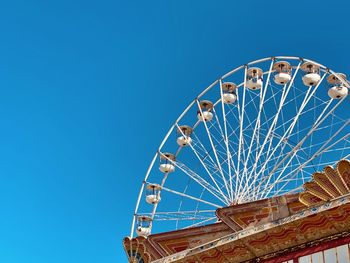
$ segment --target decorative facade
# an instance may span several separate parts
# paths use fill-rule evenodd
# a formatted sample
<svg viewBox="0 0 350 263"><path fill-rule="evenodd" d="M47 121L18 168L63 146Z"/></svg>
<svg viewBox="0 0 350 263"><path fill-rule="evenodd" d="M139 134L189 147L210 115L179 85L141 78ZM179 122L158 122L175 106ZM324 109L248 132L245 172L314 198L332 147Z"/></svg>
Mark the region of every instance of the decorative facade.
<svg viewBox="0 0 350 263"><path fill-rule="evenodd" d="M147 263L152 262L157 263L180 262L185 263L248 262L262 262L277 263L284 262L293 263L298 262L302 263L331 262L349 263L350 223L350 162L346 160L341 160L334 169L328 165L323 172L315 173L312 181L304 184L304 189L303 193L285 195L252 202L216 209L218 223L169 232L150 235L146 238L141 236L131 239L127 237L122 242L131 262Z"/></svg>

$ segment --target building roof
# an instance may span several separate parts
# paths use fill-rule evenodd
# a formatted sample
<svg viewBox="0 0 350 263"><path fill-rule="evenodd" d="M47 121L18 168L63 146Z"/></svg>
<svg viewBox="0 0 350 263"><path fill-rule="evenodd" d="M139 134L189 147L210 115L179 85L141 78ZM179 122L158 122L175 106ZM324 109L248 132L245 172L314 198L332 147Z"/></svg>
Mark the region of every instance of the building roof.
<svg viewBox="0 0 350 263"><path fill-rule="evenodd" d="M337 165L336 169L327 166L323 173L315 173L312 181L305 184L303 193L279 196L253 202L220 208L216 212L219 221L215 224L151 235L147 237L125 238L123 242L127 254L131 251L145 262L163 263L168 262L184 262L188 263L203 262L242 262L251 260L272 258L281 253L294 250L298 247L315 244L319 241L342 236L349 234L350 228L350 173L350 161L342 160Z"/></svg>

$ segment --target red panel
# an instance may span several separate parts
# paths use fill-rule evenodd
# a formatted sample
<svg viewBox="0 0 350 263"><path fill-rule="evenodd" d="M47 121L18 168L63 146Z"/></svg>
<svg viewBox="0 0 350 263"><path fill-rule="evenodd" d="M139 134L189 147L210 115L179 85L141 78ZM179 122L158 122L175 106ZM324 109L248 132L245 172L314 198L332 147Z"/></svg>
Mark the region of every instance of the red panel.
<svg viewBox="0 0 350 263"><path fill-rule="evenodd" d="M298 258L303 256L312 254L321 251L325 250L339 246L350 243L350 236L346 237L345 237L334 240L324 242L324 243L311 247L306 248L293 252L284 254L271 259L264 260L261 262L266 263L280 263L285 261L292 260L297 263L298 262Z"/></svg>

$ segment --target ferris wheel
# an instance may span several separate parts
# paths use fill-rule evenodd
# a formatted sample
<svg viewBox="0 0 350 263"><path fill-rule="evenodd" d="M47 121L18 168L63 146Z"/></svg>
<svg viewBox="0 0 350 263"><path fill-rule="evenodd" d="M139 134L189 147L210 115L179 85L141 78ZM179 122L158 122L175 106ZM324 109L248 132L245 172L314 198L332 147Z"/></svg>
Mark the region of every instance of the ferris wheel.
<svg viewBox="0 0 350 263"><path fill-rule="evenodd" d="M313 173L322 170L324 166L334 164L342 158L350 158L350 103L347 97L350 85L345 74L335 72L317 62L302 58L278 56L253 61L234 69L212 83L192 101L173 124L160 145L141 183L141 187L133 217L130 236L138 235L146 237L152 233L161 232L192 227L216 222L215 209L222 207L249 202L284 194L300 192L304 183L310 180Z"/></svg>

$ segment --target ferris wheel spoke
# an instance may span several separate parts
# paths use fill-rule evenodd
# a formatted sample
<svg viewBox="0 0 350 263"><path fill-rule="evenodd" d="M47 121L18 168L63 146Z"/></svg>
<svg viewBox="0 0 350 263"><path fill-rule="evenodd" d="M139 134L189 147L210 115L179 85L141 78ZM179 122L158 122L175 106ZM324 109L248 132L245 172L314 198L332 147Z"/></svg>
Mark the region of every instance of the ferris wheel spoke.
<svg viewBox="0 0 350 263"><path fill-rule="evenodd" d="M246 161L247 160L251 162L252 164L252 160L248 154L249 142L250 141L252 140L252 136L249 135L249 129L253 129L253 123L250 119L248 113L246 116L247 123L246 127L243 127L243 125L239 125L242 127L242 140L238 139L238 143L239 142L241 141L241 145L242 153L243 158L240 158L240 162L243 166L243 171L237 169L237 172L243 175L244 171L244 165ZM241 180L236 182L236 189L238 186L238 190L236 190L236 199L237 201L238 193L242 190L242 186L245 182L245 177L241 176L241 177L237 177L237 181L240 178ZM237 163L238 161L238 151L234 151L237 158ZM240 131L240 127L237 128L237 129L232 132L237 133L239 129ZM246 103L245 102L246 107L250 104L252 100L250 102ZM257 107L254 104L254 108L258 111ZM237 113L240 113L239 109ZM248 147L244 147L245 144ZM232 130L233 130L231 126L230 126ZM234 145L232 144L233 145L229 147L231 147ZM239 148L239 143L238 146Z"/></svg>
<svg viewBox="0 0 350 263"><path fill-rule="evenodd" d="M181 212L182 210L182 205L184 201L184 198L181 198L181 201L178 209L177 212ZM206 190L207 189L203 188L199 197L199 199L202 199L202 197L204 193ZM195 211L199 211L199 207L200 203L201 202L197 201L197 204L195 208ZM176 220L176 228L174 229L179 229L179 226L180 220ZM186 190L182 193L186 193L187 188L186 186ZM188 183L187 187L189 185Z"/></svg>
<svg viewBox="0 0 350 263"><path fill-rule="evenodd" d="M281 111L281 105L280 106L280 107L277 112L277 113L273 118L269 119L268 119L263 123L263 127L264 126L272 121L272 123L266 135L264 134L258 133L262 135L261 137L264 138L262 145L256 145L256 149L255 154L256 152L255 160L252 171L250 172L249 177L252 178L253 173L254 175L254 180L257 175L256 172L258 167L258 163L261 159L262 154L265 148L265 146L268 140L270 141L269 146L271 147L270 145L272 141L271 138L275 128L274 123L276 123L278 118ZM283 97L287 90L287 94L290 90L285 88L287 87L285 85L283 88L282 95L282 101ZM269 151L269 147L265 153ZM261 128L259 131L261 132ZM280 101L282 102L281 104L284 102Z"/></svg>
<svg viewBox="0 0 350 263"><path fill-rule="evenodd" d="M217 188L214 187L210 184L203 178L184 164L177 161L174 161L168 158L163 154L161 152L161 155L165 156L168 160L169 161L188 176L203 187L207 189L208 193L209 192L222 202L225 204L229 204L229 200L227 196L222 192L220 188L217 184L215 180L214 179Z"/></svg>
<svg viewBox="0 0 350 263"><path fill-rule="evenodd" d="M217 182L213 177L211 174L210 176L214 183L216 187L217 188L214 187L210 184L204 179L196 173L182 163L176 162L175 166L179 168L181 170L196 182L208 190L208 191L222 202L226 204L230 204L228 198L222 191Z"/></svg>
<svg viewBox="0 0 350 263"><path fill-rule="evenodd" d="M315 147L311 147L313 146L311 145L318 144L313 142L314 140L314 135L317 131L316 129L315 132L312 133L310 137L310 140L308 150L308 155L309 157L312 153L312 148L313 148ZM313 110L313 120L316 120L316 110ZM313 106L314 109L316 104L315 98L314 96L313 101L314 102L313 104L314 108ZM332 123L334 123L333 120ZM299 126L298 129L300 129Z"/></svg>
<svg viewBox="0 0 350 263"><path fill-rule="evenodd" d="M200 220L207 220L210 218L212 218L215 213L216 210L197 210L195 211L181 211L173 212L175 211L161 212L156 212L154 216L154 221L172 221L181 220L185 221ZM138 215L149 216L152 214L150 213L141 213Z"/></svg>
<svg viewBox="0 0 350 263"><path fill-rule="evenodd" d="M282 127L284 132L285 132L286 126L286 121L285 112L282 110L280 113L281 125L282 123L281 127ZM278 110L279 104L278 100L277 102L276 100L276 96L272 96L276 110ZM281 96L283 95L284 97L283 91L285 91L285 88L286 84L284 84L281 94ZM280 127L278 126L280 125L276 124L277 127ZM275 130L278 130L278 128L275 128ZM267 117L266 118L267 120Z"/></svg>
<svg viewBox="0 0 350 263"><path fill-rule="evenodd" d="M201 165L205 165L207 168L211 176L218 182L220 182L221 187L220 187L223 191L224 182L222 182L222 177L216 164L214 164L211 162L206 162L209 160L206 158L202 158L203 164ZM227 175L227 171L224 170L223 172ZM222 162L221 165L225 164L225 162Z"/></svg>
<svg viewBox="0 0 350 263"><path fill-rule="evenodd" d="M250 175L250 177L254 171L254 173L256 172L256 168L257 162L260 158L261 154L263 151L268 140L269 140L270 136L274 131L275 126L278 120L280 113L281 112L284 105L284 103L293 85L294 80L299 70L301 62L299 62L298 66L294 73L292 78L287 88L284 85L281 97L279 106L277 110L277 112L273 118L273 120L267 133L258 153L256 157L256 160L253 166L253 169Z"/></svg>
<svg viewBox="0 0 350 263"><path fill-rule="evenodd" d="M329 165L333 165L334 164L334 160L330 160L330 161L323 162L319 164L318 163L318 167L324 167ZM304 169L308 169L310 168L315 169L315 165L313 164L309 164L311 165L307 165L303 166ZM349 149L348 147L347 149ZM311 173L310 174L311 176Z"/></svg>
<svg viewBox="0 0 350 263"><path fill-rule="evenodd" d="M230 142L234 142L236 140L232 139L230 141L230 139L234 134L238 142L239 142L239 137L237 135L238 131L239 133L240 125L236 126L238 127L234 129L231 125L229 121L227 121L227 127L231 129L231 131L228 135L229 140ZM249 124L245 127L243 129L243 133L247 130L253 127L253 123L250 119L248 115L247 118L247 120ZM236 107L238 115L239 115L239 106L237 102L237 107ZM239 119L235 119L237 120L237 124L240 124L240 120ZM236 143L237 147L238 145L238 143ZM247 104L246 106L248 106ZM236 116L235 114L234 116ZM237 98L238 100L238 97Z"/></svg>
<svg viewBox="0 0 350 263"><path fill-rule="evenodd" d="M192 149L195 154L197 153L197 158L201 158L202 162L203 162L202 165L204 168L205 166L208 168L208 172L210 170L209 168L213 169L213 171L210 171L210 175L214 175L215 172L219 170L218 166L214 160L212 158L210 154L201 141L197 135L193 132L194 138L192 145L193 149ZM201 155L198 150L204 152L205 153ZM199 146L197 151L195 146ZM220 177L219 176L220 180L222 179L221 175Z"/></svg>
<svg viewBox="0 0 350 263"><path fill-rule="evenodd" d="M231 164L233 164L234 174L236 174L236 168L232 159L232 155L229 149L229 143L227 129L227 125L225 108L223 100L223 92L222 85L222 81L221 78L219 82L220 88L220 93L221 101L222 111L224 126L224 130L225 132L224 137L226 149L227 157L227 163L229 180L229 184L232 197L232 202L234 198L233 186L233 182L232 178L233 176L231 173Z"/></svg>
<svg viewBox="0 0 350 263"><path fill-rule="evenodd" d="M298 112L294 118L293 117L293 121L278 143L274 148L272 151L273 154L278 148L281 144L284 139L289 137L289 136L293 130L303 110L307 104L310 100L312 96L316 91L318 87L319 87L326 75L324 73L321 79L315 87L311 90L312 86L309 87L303 101L300 106ZM268 182L269 182L276 169L283 163L287 160L287 158L293 154L293 158L294 157L296 153L295 149L297 148L295 146L281 161L277 163L267 177ZM269 160L271 158L272 154L266 154L268 155L267 159ZM271 149L272 141L270 141L269 149ZM284 150L285 144L282 144L282 151ZM257 174L259 175L264 169L263 169ZM266 164L266 161L263 167L264 168ZM258 189L259 191L261 185L260 185ZM284 166L286 167L289 165L288 164ZM288 163L292 160L292 157ZM302 145L299 141L300 146Z"/></svg>
<svg viewBox="0 0 350 263"><path fill-rule="evenodd" d="M290 157L290 158L285 166L286 168L288 165L294 157L299 150L299 149L310 135L314 132L317 127L322 124L323 121L327 119L327 118L340 104L344 98L341 100L322 118L322 115L318 117L318 122L317 119L315 123L309 131L304 137L304 138L300 140L296 146L279 162L276 164L274 168L270 174L272 174L274 173L276 168L277 168L282 164ZM269 177L268 182L269 182L271 177Z"/></svg>
<svg viewBox="0 0 350 263"><path fill-rule="evenodd" d="M224 139L223 138L218 139L213 135L215 134L211 134L214 141L215 141L216 145L218 145L222 147L224 151L224 146L222 146L222 141L224 141ZM221 158L224 159L226 159L227 155L223 152L220 152L220 150L216 148L217 152L218 155L225 156ZM214 124L210 124L208 128L209 130L214 127L215 127L217 132L220 133L221 133L221 138L222 136L222 132L221 132L216 128ZM233 180L232 175L229 179L230 184ZM231 157L232 166L234 167L235 165ZM210 157L210 155L207 150L206 153L206 155ZM195 135L197 141L198 140L200 142L199 138ZM227 173L224 169L223 172L224 173L227 175ZM202 148L205 148L201 142ZM231 142L230 144L230 149L231 147ZM232 149L233 151L235 150L233 149ZM217 122L212 122L215 123ZM231 156L232 158L232 153ZM244 137L243 139L245 139ZM222 166L222 163L221 164Z"/></svg>
<svg viewBox="0 0 350 263"><path fill-rule="evenodd" d="M277 126L277 122L279 117L282 116L283 112L282 108L286 105L285 101L290 91L290 89L292 86L292 81L287 89L283 89L282 97L278 108L277 113L273 121L267 136L266 135L265 140L263 146L263 148L266 144L266 139L270 139L271 134L275 134L275 131L279 129L277 128L281 128ZM265 153L268 157L268 153L270 152L272 143L274 141L270 140L267 152ZM283 123L283 121L281 126L283 126L284 130L287 130L284 128L286 125L286 123ZM283 138L280 139L283 140Z"/></svg>
<svg viewBox="0 0 350 263"><path fill-rule="evenodd" d="M233 169L235 170L236 168L234 164L234 162L232 162L231 152L229 150L227 134L227 129L225 113L225 109L223 99L222 82L221 79L219 83L220 85L221 103L222 109L222 113L224 125L224 132L222 132L222 129L217 115L215 111L215 108L213 108L217 123L219 124L220 130L222 133L223 139L225 143L226 149L226 154L228 173L229 187L229 191L231 196L231 200L232 202L234 198L233 195L233 189L232 182L231 177L232 179L231 168L231 163L233 163Z"/></svg>
<svg viewBox="0 0 350 263"><path fill-rule="evenodd" d="M248 141L251 140L251 136L249 134L245 134L247 135L243 136L242 141L244 145L248 145ZM243 158L241 158L240 162L242 166L240 171L237 171L241 174L244 168L244 163L246 154L244 151L242 154ZM232 156L237 158L236 160L238 160L238 150L237 152L236 150ZM242 177L240 182L243 184L245 181L243 177ZM230 149L231 148L233 152L234 150L234 145L230 145ZM239 192L241 188L240 189L239 187L237 191ZM248 150L247 148L246 151ZM252 162L251 160L250 162Z"/></svg>
<svg viewBox="0 0 350 263"><path fill-rule="evenodd" d="M344 147L332 149L326 150L322 153L327 153L339 151L342 151L350 149L349 145L348 147ZM343 140L349 143L349 141L347 139ZM321 162L318 166L322 165Z"/></svg>
<svg viewBox="0 0 350 263"><path fill-rule="evenodd" d="M199 209L200 206L200 204L198 201L195 209L195 211L200 211L200 207ZM202 191L200 197L201 199L204 193L204 191ZM179 221L176 222L176 226L178 229L178 225ZM217 212L213 213L216 214L216 213Z"/></svg>
<svg viewBox="0 0 350 263"><path fill-rule="evenodd" d="M219 169L216 163L212 158L209 152L203 144L199 138L196 134L197 133L193 132L194 139L193 141L197 144L195 145L192 144L193 148L192 150L197 152L198 154L199 152L200 151L196 151L195 146L198 146L198 150L204 152L204 156L203 154L202 159L203 161L208 159L210 161L210 165L216 169Z"/></svg>
<svg viewBox="0 0 350 263"><path fill-rule="evenodd" d="M326 130L334 126L341 124L345 122L344 120L340 120L342 121L335 122L331 124L322 126L315 129L315 132L318 131ZM309 130L310 128L310 126L307 127L303 129L300 129L299 132L294 132L289 135L289 137L293 137L297 135L300 131L302 133Z"/></svg>
<svg viewBox="0 0 350 263"><path fill-rule="evenodd" d="M245 181L245 177L244 174L246 174L246 164L248 164L248 161L252 162L252 159L250 158L250 154L248 154L250 142L252 141L257 143L258 141L258 137L257 135L254 141L254 135L250 135L250 131L252 130L254 125L254 121L251 121L249 114L246 114L247 126L243 128L243 132L242 130L243 136L242 143L244 147L241 148L243 149L242 154L243 158L241 162L243 164L242 173L242 183L246 182ZM253 104L254 107L257 113L259 111L255 104ZM248 92L249 95L252 92ZM252 97L251 100L253 100ZM248 106L244 107L247 108L247 107ZM238 192L240 191L239 189Z"/></svg>
<svg viewBox="0 0 350 263"><path fill-rule="evenodd" d="M200 141L198 137L196 139L199 144L203 148L205 153L204 157L201 157L200 155L193 145L190 144L190 146L197 158L200 162L215 185L218 187L217 182L218 182L214 177L215 174L219 169L217 165L213 160L208 152ZM208 159L210 162L205 163ZM208 168L210 168L214 171L209 171L211 170ZM222 178L221 176L220 179Z"/></svg>
<svg viewBox="0 0 350 263"><path fill-rule="evenodd" d="M205 129L207 133L208 138L210 142L214 155L216 159L217 164L220 171L221 176L222 174L222 179L224 182L228 194L229 196L229 192L230 192L228 187L227 180L226 180L224 175L222 171L222 167L221 167L220 163L215 146L214 146L211 134L208 128L207 122L205 120L203 121L205 128ZM203 112L201 107L200 106L198 99L197 101L197 105L201 115L203 116ZM231 198L229 197L228 197L229 199Z"/></svg>
<svg viewBox="0 0 350 263"><path fill-rule="evenodd" d="M222 159L227 159L227 151L225 146L221 144L223 143L221 142L225 142L225 135L224 135L216 113L214 107L213 109L214 115L216 118L215 124L216 123L218 123L219 128L218 128L213 124L207 129L210 131L213 129L220 135L219 138L216 137L214 132L211 132L211 136L213 140L214 145L217 151L217 153L219 153L219 149L223 151L221 156L217 155L220 157L222 157ZM222 169L223 171L225 170L223 169ZM218 148L216 148L217 146Z"/></svg>
<svg viewBox="0 0 350 263"><path fill-rule="evenodd" d="M305 161L302 165L295 169L292 173L293 174L292 177L296 175L298 171L304 167L305 165L309 163L317 157L324 152L324 150L328 149L341 142L345 139L350 137L350 135L349 133L344 136L332 144L327 147L326 147L328 143L350 123L350 120L348 120L331 138L327 140L324 144L309 160ZM282 173L277 177L276 181L278 182L278 181L281 177ZM293 157L294 157L296 153L297 152L293 153ZM272 186L276 184L276 182L275 182L271 184L273 185ZM291 157L290 161L292 159ZM266 193L269 194L269 192Z"/></svg>
<svg viewBox="0 0 350 263"><path fill-rule="evenodd" d="M213 206L217 208L221 208L223 206L214 203L212 202L207 201L202 198L195 197L188 194L177 191L174 190L163 186L162 188L162 192L163 190L170 193L181 196L181 197L185 197L198 202L202 202L201 203Z"/></svg>
<svg viewBox="0 0 350 263"><path fill-rule="evenodd" d="M297 153L293 154L292 158L288 161L288 163L284 165L284 167L280 172L281 176L286 168L291 166L291 162L293 157L298 156L295 154ZM279 158L275 161L274 162L274 163L278 162L279 159L283 157L283 159L287 156L289 156L292 151L293 153L293 150L288 152L284 155L279 155ZM270 173L271 176L274 172L278 171L274 167ZM266 177L268 178L268 182L264 183L267 185L271 179L273 177ZM303 150L302 149L302 147L300 146L297 151ZM285 145L284 144L282 148L284 148ZM276 181L278 181L279 178L275 180ZM269 194L269 191L268 192Z"/></svg>
<svg viewBox="0 0 350 263"><path fill-rule="evenodd" d="M221 165L227 163L227 153L225 148L222 147L218 148L220 147L216 148L218 155L223 161L222 160ZM215 145L222 146L221 143L223 141L218 139L214 136L212 136L213 140L215 143ZM231 163L234 168L235 166L234 161L233 163ZM229 145L229 149L232 149L232 147L233 146ZM225 171L223 168L223 172L225 173ZM231 154L230 154L232 156L236 156ZM230 179L232 177L231 175ZM232 162L232 157L231 160Z"/></svg>
<svg viewBox="0 0 350 263"><path fill-rule="evenodd" d="M345 150L344 148L341 152L341 156L344 156L346 148ZM349 146L349 141L350 140L346 139L344 145L346 142ZM348 148L349 150L350 148L350 147Z"/></svg>
<svg viewBox="0 0 350 263"><path fill-rule="evenodd" d="M203 163L205 159L209 158L211 162L211 166L214 167L216 167L216 165L214 161L211 157L209 153L205 147L196 135L194 131L193 130L192 135L195 137L190 144L188 144L193 152L205 168L207 166ZM177 127L180 131L182 136L186 136L185 135L178 124L176 124ZM199 151L195 150L197 146L199 150L204 152L205 153L201 155Z"/></svg>
<svg viewBox="0 0 350 263"><path fill-rule="evenodd" d="M333 147L338 144L349 138L350 138L350 133L348 133L330 145L328 147L327 144L335 137L350 123L350 118L336 133L321 146L317 152L313 154L313 156L307 160L306 161L301 167L302 168L304 167L313 160L323 153L326 152ZM299 167L298 169L300 169Z"/></svg>
<svg viewBox="0 0 350 263"><path fill-rule="evenodd" d="M249 194L251 192L253 196L253 200L259 199L258 198L258 197L264 189L262 189L259 191L257 186L256 184L260 179L258 176L257 179L255 181L251 181L250 179L249 184L250 182L251 186L250 188L247 182L246 186L242 192L241 200L242 199L247 199L247 197ZM260 161L262 162L259 161L257 167L259 170L259 167L263 164L264 160ZM264 169L268 170L271 168L267 167ZM275 158L277 158L276 156Z"/></svg>
<svg viewBox="0 0 350 263"><path fill-rule="evenodd" d="M271 158L269 163L270 163L272 164L265 169L271 172L274 167L274 163L276 163L276 162L280 157L279 155L273 158ZM295 157L297 157L303 161L305 161L309 159L309 155L303 157L305 158L301 159L302 156L295 155L297 156ZM279 168L274 172L278 172L282 170L284 168L282 167L283 168ZM283 154L282 152L282 157L286 155L287 153L288 155L288 152L284 152ZM291 164L288 166L295 166L295 164ZM304 148L300 148L301 150Z"/></svg>
<svg viewBox="0 0 350 263"><path fill-rule="evenodd" d="M314 148L322 144L324 142L320 142L318 143L310 143L310 145L306 146L300 148L300 150L304 151L308 151L310 152L312 148ZM343 119L342 121L337 122L333 124L320 127L315 129L315 132L323 130L333 126L334 125L336 125L344 123ZM291 137L290 138L295 136L299 133L302 133L309 130L310 128L311 127L307 127L303 129L301 129L297 132L292 133L287 137ZM269 161L274 161L276 164L276 161L278 162L280 158L281 158L285 155L279 155L277 160L276 159L272 159ZM285 143L288 143L288 141L287 139ZM313 132L311 136L314 134ZM310 154L309 152L308 157Z"/></svg>
<svg viewBox="0 0 350 263"><path fill-rule="evenodd" d="M239 133L240 128L240 109L239 98L237 95L237 103L233 106L231 108L226 114L226 119L227 119L231 116L234 118L235 122L235 123L239 124L236 128L233 128L230 123L230 121L227 121L227 124L230 129L231 129L231 133L228 134L228 138L232 137L234 134L236 137L237 141L239 141L239 136L238 138L237 133ZM246 115L249 124L245 127L243 127L243 132L253 127L253 123L250 119L248 115ZM245 107L252 107L250 106L256 107L254 103L253 104L253 99L249 101L249 102L245 104ZM238 87L241 85L237 86ZM237 117L238 114L238 119Z"/></svg>
<svg viewBox="0 0 350 263"><path fill-rule="evenodd" d="M299 130L299 132L292 133L292 129L293 130L295 126L295 122L293 119L293 122L290 127L291 127L290 131L289 131L287 136L284 138L288 138L292 137L297 134L299 135L300 134L304 131L306 131L310 129L310 127L306 127L305 129ZM332 101L331 99L324 109L318 118L314 123L315 124L317 124L320 119L326 111L331 103ZM312 136L314 132L318 130L318 128L317 128L311 133L311 137ZM284 149L285 145L282 145L282 152ZM280 159L279 159L275 162L278 163ZM284 157L281 154L280 158ZM300 113L300 117L302 114L303 113ZM299 137L298 140L299 141L300 141ZM322 128L323 127L319 128L322 129Z"/></svg>
<svg viewBox="0 0 350 263"><path fill-rule="evenodd" d="M350 154L349 154L345 156L344 155L343 159L347 159L350 158Z"/></svg>
<svg viewBox="0 0 350 263"><path fill-rule="evenodd" d="M241 185L241 189L237 191L241 193L238 199L238 200L242 198L242 194L243 196L246 191L250 180L249 181L248 170L247 166L248 164L248 160L250 161L252 166L254 167L256 160L256 155L254 159L250 157L255 155L252 152L253 151L256 153L258 152L261 132L261 115L263 115L267 123L268 119L264 110L263 109L264 102L267 90L267 88L270 83L270 78L274 61L275 60L271 60L270 68L269 69L267 79L264 86L260 89L259 104L259 108L258 110L255 106L257 113L257 118L256 118L252 136L250 142L247 155L248 157L245 162L244 165L243 173L242 173L244 180L244 187L242 183ZM253 149L254 144L255 145L255 149L254 150Z"/></svg>
<svg viewBox="0 0 350 263"><path fill-rule="evenodd" d="M254 140L256 140L256 144L258 144L259 139L256 135L258 130L260 130L260 120L262 112L264 101L266 95L267 89L269 83L273 65L274 63L274 59L272 59L270 65L266 82L262 89L260 89L260 94L259 99L260 97L259 104L259 109L257 110L258 114L255 123L253 131L253 135L252 135L248 149L248 153L247 154L248 158L245 159L243 171L242 176L243 179L242 182L245 181L246 185L248 181L248 173L247 168L248 160L250 160L251 153ZM242 188L244 189L246 186ZM239 186L242 187L242 186L243 185Z"/></svg>
<svg viewBox="0 0 350 263"><path fill-rule="evenodd" d="M233 149L231 145L229 145L230 149L235 153L231 154L231 157L235 157L237 156L237 152L234 152L234 147ZM225 159L224 159L221 164L222 167L224 165L227 164L227 160ZM220 152L222 151L218 150L218 153L224 155L225 155L225 152ZM234 177L231 177L230 180L233 180ZM228 160L232 162L234 160ZM246 137L248 137L247 135ZM241 163L243 163L242 161ZM234 165L233 163L232 165Z"/></svg>
<svg viewBox="0 0 350 263"><path fill-rule="evenodd" d="M209 158L213 165L217 167L218 170L219 168L219 167L217 163L211 156L209 152L214 152L210 144L210 150L207 150L206 148L200 139L199 136L198 137L194 131L194 133L195 139L198 144L200 147L201 151L203 151L208 158ZM224 151L225 149L225 147L221 145L222 140L223 140L222 138L218 139L213 135L215 134L209 133L211 134L211 138L214 139L218 146L220 146ZM214 127L214 123L207 127L209 131L213 129L217 132L219 132L220 133L216 127Z"/></svg>
<svg viewBox="0 0 350 263"><path fill-rule="evenodd" d="M243 91L242 106L242 110L240 110L240 97L238 91L237 94L237 107L239 115L239 124L240 122L239 129L239 136L238 147L237 162L237 166L236 177L237 181L235 189L235 194L237 195L238 188L241 183L241 181L239 177L240 165L241 159L241 155L242 141L243 131L242 131L244 123L243 121L245 100L246 87L247 69L247 65L244 70L244 80Z"/></svg>
<svg viewBox="0 0 350 263"><path fill-rule="evenodd" d="M297 67L287 88L285 90L285 85L284 87L280 101L279 107L276 114L275 115L268 131L258 153L257 153L254 164L252 168L252 170L249 175L250 179L251 177L254 183L262 170L263 171L268 161L269 157L265 160L265 163L259 173L256 171L257 165L257 163L260 159L260 157L264 149L266 144L270 138L272 132L274 132L274 129L278 120L280 112L281 112L284 105L284 101L285 101L293 84L295 78L299 70L301 63L300 61ZM272 140L270 140L270 141L268 149L268 152L271 147L272 143ZM247 188L247 190L250 190L253 184L249 185L248 183ZM273 150L275 151L277 147Z"/></svg>
<svg viewBox="0 0 350 263"><path fill-rule="evenodd" d="M256 182L259 182L260 178L257 178L256 181L250 181L251 187L245 187L241 192L240 199L243 200L249 201L250 200L258 200L260 195L261 195L264 190L265 190L263 186L258 192L257 188ZM266 168L267 170L270 168Z"/></svg>
<svg viewBox="0 0 350 263"><path fill-rule="evenodd" d="M331 141L340 131L338 130L334 133L334 125L332 125L328 130L328 134L330 134L327 136L331 136L333 133L335 134L330 138L327 142ZM332 120L330 120L332 124L334 123L334 115L332 114L330 115L331 119ZM318 162L318 164L322 161L323 153L322 155L319 155ZM343 124L346 126L347 124L348 123ZM310 137L312 138L312 134ZM325 152L324 150L323 154L324 152ZM341 128L342 130L342 127ZM311 152L311 149L310 150Z"/></svg>
<svg viewBox="0 0 350 263"><path fill-rule="evenodd" d="M266 187L262 187L258 188L260 189L258 198L264 198L269 194L269 190L274 188L277 184L276 184L270 188ZM297 162L295 165L291 164L288 166L291 170L293 166L300 166L302 165L298 156L296 155ZM288 177L286 176L283 180L281 179L280 181L290 182L290 181L294 180L294 178L289 176ZM279 172L282 174L284 172L285 168L284 166ZM282 187L280 187L281 192L287 184L286 184ZM274 192L275 196L276 195L280 192ZM303 172L302 168L300 171ZM277 182L278 180L276 179L275 181ZM303 182L304 184L304 180L303 178ZM288 172L287 174L289 174Z"/></svg>

